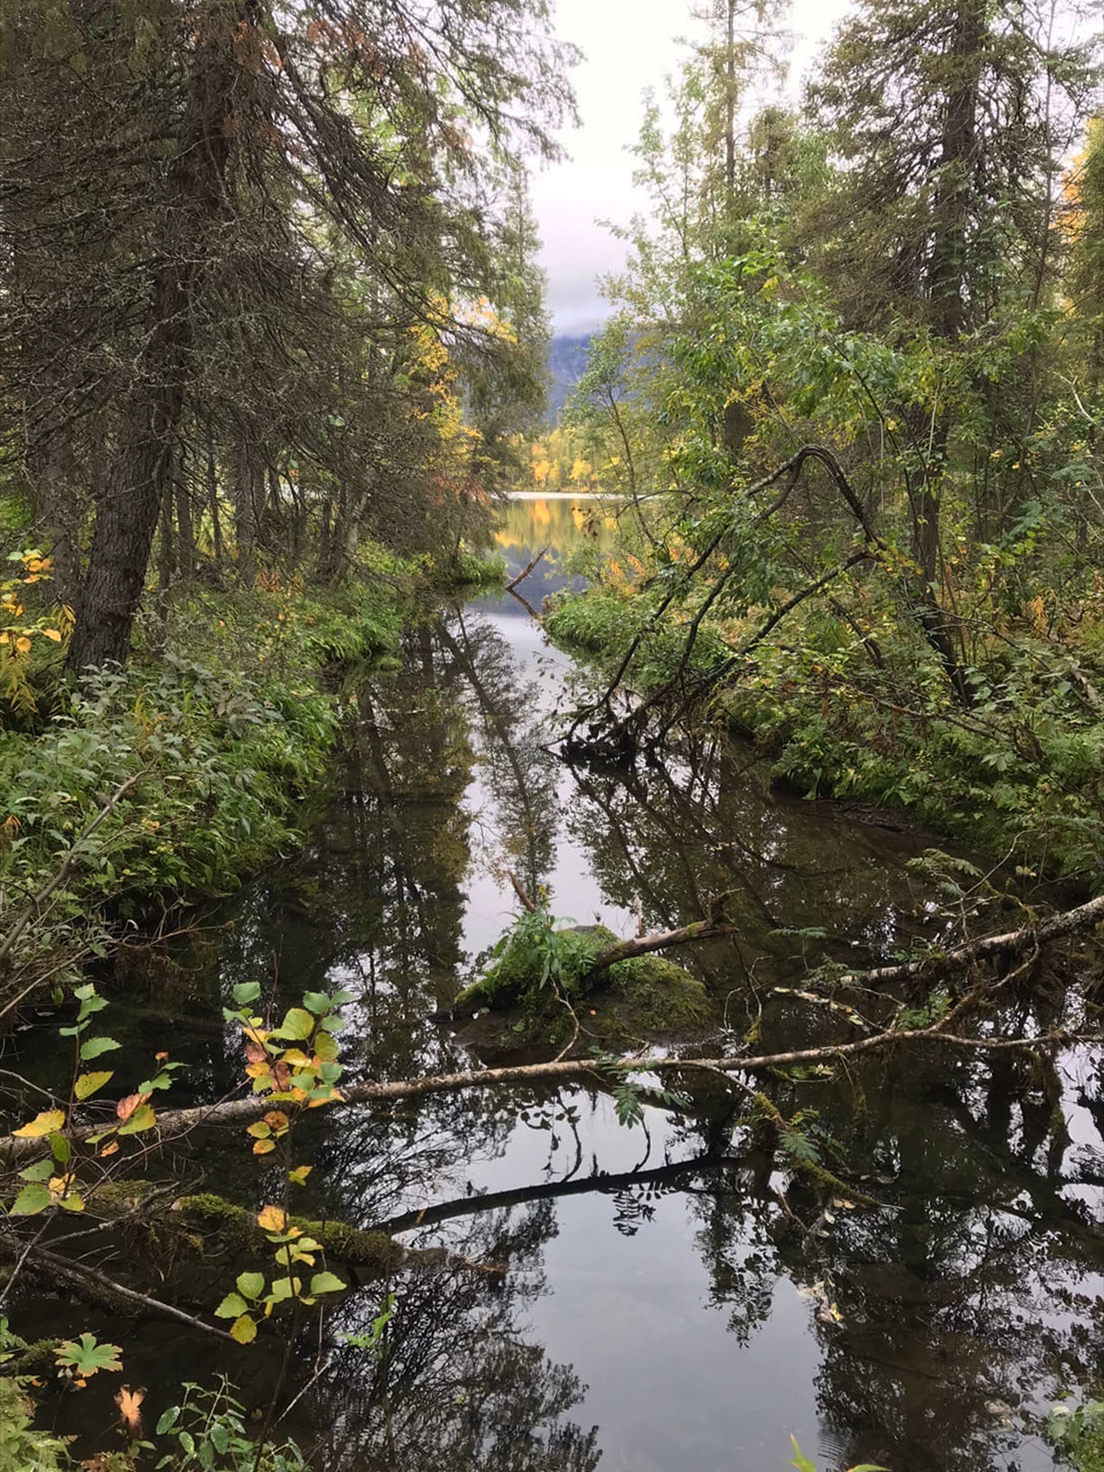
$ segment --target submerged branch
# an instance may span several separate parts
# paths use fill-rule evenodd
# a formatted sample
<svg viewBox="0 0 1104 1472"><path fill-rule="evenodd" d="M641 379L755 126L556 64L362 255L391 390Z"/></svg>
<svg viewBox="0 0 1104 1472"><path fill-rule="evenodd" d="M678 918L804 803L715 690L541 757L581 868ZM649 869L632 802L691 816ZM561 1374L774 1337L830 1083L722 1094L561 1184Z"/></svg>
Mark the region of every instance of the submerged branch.
<svg viewBox="0 0 1104 1472"><path fill-rule="evenodd" d="M76 1296L97 1307L124 1311L185 1324L190 1328L232 1343L230 1334L170 1304L125 1286L86 1264L74 1262L44 1248L32 1245L29 1250L15 1242L0 1236L0 1257L19 1257L19 1267L24 1265L53 1282L66 1284Z"/></svg>
<svg viewBox="0 0 1104 1472"><path fill-rule="evenodd" d="M512 592L516 586L526 579L548 552L549 548L546 546L538 552L522 570L505 585L505 592Z"/></svg>

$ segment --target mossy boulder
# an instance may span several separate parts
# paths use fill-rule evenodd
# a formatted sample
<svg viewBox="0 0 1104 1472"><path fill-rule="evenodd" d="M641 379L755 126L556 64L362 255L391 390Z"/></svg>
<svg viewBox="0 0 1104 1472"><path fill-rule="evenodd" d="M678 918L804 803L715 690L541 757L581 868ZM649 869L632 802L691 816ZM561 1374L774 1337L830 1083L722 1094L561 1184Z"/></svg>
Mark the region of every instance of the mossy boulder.
<svg viewBox="0 0 1104 1472"><path fill-rule="evenodd" d="M606 926L549 928L537 946L532 943L531 924L513 931L488 972L458 995L456 1011L481 1013L463 1038L475 1046L555 1044L570 1036L575 1025L564 999L578 1016L582 1032L592 1041L617 1045L630 1041L674 1041L696 1036L716 1022L716 1009L703 984L684 968L654 953L632 958L592 973L594 959L618 940ZM552 968L545 967L549 953L554 957Z"/></svg>

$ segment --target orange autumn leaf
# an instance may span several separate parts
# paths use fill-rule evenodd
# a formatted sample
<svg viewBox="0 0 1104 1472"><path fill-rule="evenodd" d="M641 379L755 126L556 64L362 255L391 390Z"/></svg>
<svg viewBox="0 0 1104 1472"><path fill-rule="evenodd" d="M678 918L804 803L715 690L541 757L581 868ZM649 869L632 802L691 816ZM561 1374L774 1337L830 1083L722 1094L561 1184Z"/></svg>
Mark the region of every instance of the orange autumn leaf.
<svg viewBox="0 0 1104 1472"><path fill-rule="evenodd" d="M282 1232L286 1223L286 1214L280 1207L270 1205L263 1208L257 1218L258 1224L266 1231Z"/></svg>
<svg viewBox="0 0 1104 1472"><path fill-rule="evenodd" d="M138 1108L149 1101L151 1095L148 1093L135 1093L119 1100L116 1106L116 1116L122 1122L128 1121Z"/></svg>
<svg viewBox="0 0 1104 1472"><path fill-rule="evenodd" d="M114 1398L115 1402L120 1411L120 1419L130 1440L138 1440L142 1433L142 1420L140 1408L145 1395L145 1389L132 1390L124 1384Z"/></svg>

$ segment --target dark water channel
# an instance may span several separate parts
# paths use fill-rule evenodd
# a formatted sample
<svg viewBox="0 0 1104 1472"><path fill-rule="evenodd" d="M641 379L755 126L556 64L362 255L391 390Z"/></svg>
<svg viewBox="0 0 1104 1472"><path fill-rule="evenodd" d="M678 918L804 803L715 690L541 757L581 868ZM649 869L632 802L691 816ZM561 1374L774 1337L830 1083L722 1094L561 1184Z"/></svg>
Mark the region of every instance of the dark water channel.
<svg viewBox="0 0 1104 1472"><path fill-rule="evenodd" d="M773 1472L788 1465L791 1432L822 1469L878 1460L898 1472L958 1472L1053 1465L1032 1418L1063 1384L1086 1384L1100 1371L1104 1095L1097 1061L1069 1055L1029 1090L1011 1062L900 1056L832 1082L777 1083L771 1097L837 1142L831 1162L881 1207L818 1214L822 1203L767 1158L723 1106L683 1118L649 1106L644 1130L619 1127L606 1093L589 1087L440 1096L386 1110L325 1110L311 1116L300 1155L315 1166L303 1194L304 1213L402 1228L407 1245L447 1247L449 1260L352 1293L328 1320L318 1362L329 1366L292 1409L290 1421L326 1467L392 1472ZM409 632L401 673L360 677L350 688L346 741L332 801L297 862L248 886L172 1026L172 1051L192 1064L181 1094L211 1098L236 1086L241 1061L218 1007L238 980L273 980L288 1005L305 990L343 986L356 995L341 1042L348 1077L400 1077L473 1065L461 1037L431 1021L517 910L506 870L547 891L557 914L631 933L697 919L710 893L732 888L739 937L683 957L725 1006L726 1046L757 1028L765 1045L802 1046L826 1036L815 1008L771 989L799 985L807 959L881 960L945 925L932 881L905 867L931 840L877 825L871 815L780 796L744 747L685 742L661 768L636 774L569 770L546 752L570 668L515 599L495 596L447 607ZM123 1345L130 1381L145 1384L155 1411L182 1377L209 1381L218 1363L257 1399L270 1364L258 1349L219 1361L210 1344L162 1325L91 1316L90 1325ZM178 1171L253 1208L272 1198L273 1183L238 1134L199 1140ZM544 543L589 545L588 507L545 499L514 505L500 539L516 571ZM68 1308L34 1296L16 1305L15 1328L37 1334L71 1321ZM396 1302L382 1361L341 1341L369 1327L388 1289ZM534 604L564 576L544 563L523 589ZM309 1348L293 1367L293 1389L306 1384L317 1361Z"/></svg>

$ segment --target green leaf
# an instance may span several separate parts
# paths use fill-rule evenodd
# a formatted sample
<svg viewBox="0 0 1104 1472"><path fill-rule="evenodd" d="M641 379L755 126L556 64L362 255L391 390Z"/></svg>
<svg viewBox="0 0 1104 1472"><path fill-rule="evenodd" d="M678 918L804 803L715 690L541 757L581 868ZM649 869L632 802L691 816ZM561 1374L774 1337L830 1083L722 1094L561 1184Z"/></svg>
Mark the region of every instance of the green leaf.
<svg viewBox="0 0 1104 1472"><path fill-rule="evenodd" d="M312 1276L310 1284L310 1294L315 1295L344 1291L347 1285L338 1278L331 1272L325 1271Z"/></svg>
<svg viewBox="0 0 1104 1472"><path fill-rule="evenodd" d="M267 1301L277 1303L290 1299L301 1290L301 1280L297 1278L293 1280L287 1277L273 1280Z"/></svg>
<svg viewBox="0 0 1104 1472"><path fill-rule="evenodd" d="M110 1051L118 1050L122 1045L115 1040L107 1037L95 1037L87 1040L81 1045L79 1055L82 1062L90 1061Z"/></svg>
<svg viewBox="0 0 1104 1472"><path fill-rule="evenodd" d="M332 1000L328 995L317 992L306 992L303 996L304 1006L314 1014L323 1015L331 1010Z"/></svg>
<svg viewBox="0 0 1104 1472"><path fill-rule="evenodd" d="M248 1299L257 1299L265 1289L265 1279L263 1274L259 1272L251 1272L247 1271L239 1275L236 1281L238 1288L243 1296Z"/></svg>
<svg viewBox="0 0 1104 1472"><path fill-rule="evenodd" d="M162 1436L175 1425L181 1414L181 1407L174 1406L167 1409L160 1418L155 1429L155 1435Z"/></svg>
<svg viewBox="0 0 1104 1472"><path fill-rule="evenodd" d="M242 1007L246 1006L254 1001L260 996L261 988L260 984L256 982L244 982L234 986L232 992L235 1001Z"/></svg>
<svg viewBox="0 0 1104 1472"><path fill-rule="evenodd" d="M119 1127L118 1133L122 1136L135 1134L154 1128L156 1124L156 1117L153 1109L148 1103L137 1108L124 1124Z"/></svg>
<svg viewBox="0 0 1104 1472"><path fill-rule="evenodd" d="M74 1093L77 1100L82 1101L90 1097L112 1079L113 1071L101 1071L82 1074L77 1079L74 1086Z"/></svg>
<svg viewBox="0 0 1104 1472"><path fill-rule="evenodd" d="M59 1133L50 1134L49 1141L52 1155L61 1167L68 1164L72 1156L72 1147L70 1141L63 1135Z"/></svg>
<svg viewBox="0 0 1104 1472"><path fill-rule="evenodd" d="M795 1455L789 1464L802 1472L816 1472L815 1466L801 1451L795 1436L791 1435L791 1442Z"/></svg>
<svg viewBox="0 0 1104 1472"><path fill-rule="evenodd" d="M20 1179L31 1182L47 1181L55 1172L54 1161L50 1158L46 1158L18 1172Z"/></svg>
<svg viewBox="0 0 1104 1472"><path fill-rule="evenodd" d="M235 1318L247 1312L248 1306L244 1300L236 1293L231 1292L226 1295L222 1301L214 1311L216 1317L225 1318Z"/></svg>
<svg viewBox="0 0 1104 1472"><path fill-rule="evenodd" d="M101 1370L117 1371L122 1369L120 1346L98 1342L93 1334L86 1331L75 1341L67 1341L59 1345L55 1358L59 1365L72 1367L79 1376L87 1377Z"/></svg>
<svg viewBox="0 0 1104 1472"><path fill-rule="evenodd" d="M38 1183L32 1183L24 1187L18 1194L10 1209L11 1215L33 1215L39 1213L51 1204L51 1193L45 1185Z"/></svg>
<svg viewBox="0 0 1104 1472"><path fill-rule="evenodd" d="M276 1035L287 1039L299 1041L308 1039L314 1031L315 1019L310 1013L301 1008L290 1008L286 1014L280 1028L276 1030Z"/></svg>

